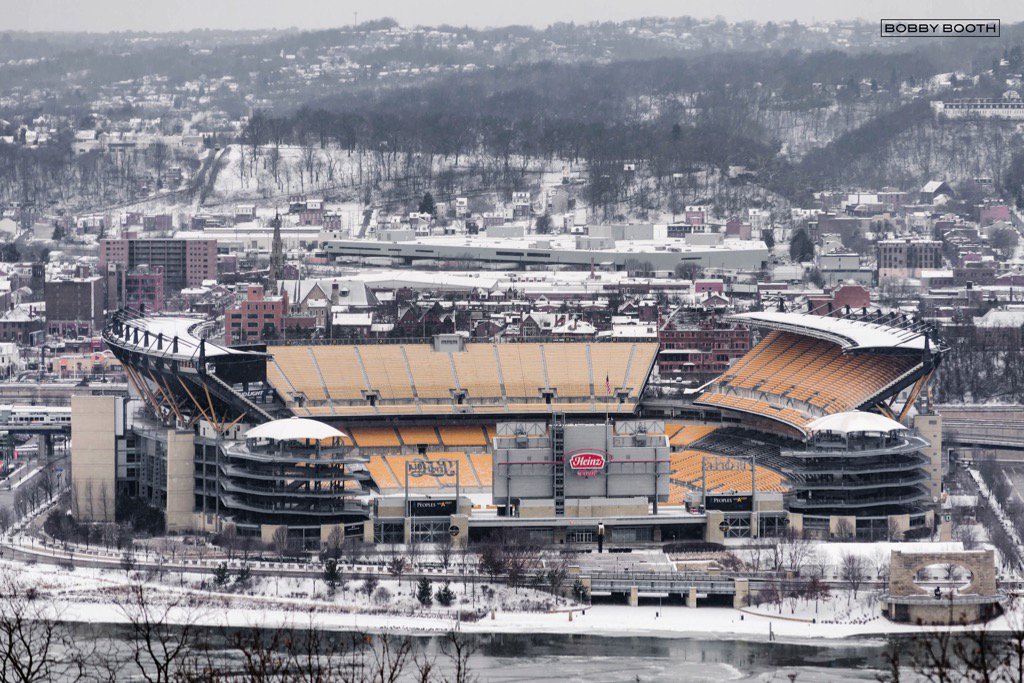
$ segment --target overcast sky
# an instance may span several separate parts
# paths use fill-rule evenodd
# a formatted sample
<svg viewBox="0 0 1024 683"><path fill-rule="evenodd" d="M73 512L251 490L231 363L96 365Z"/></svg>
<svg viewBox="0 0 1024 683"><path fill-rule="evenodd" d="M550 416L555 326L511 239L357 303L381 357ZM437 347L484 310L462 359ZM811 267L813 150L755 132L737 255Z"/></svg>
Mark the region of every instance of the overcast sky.
<svg viewBox="0 0 1024 683"><path fill-rule="evenodd" d="M1024 20L1024 0L795 0L513 0L293 0L0 0L0 29L113 31L118 30L140 30L163 31L199 28L229 29L238 28L298 27L305 29L337 27L353 23L356 11L360 21L390 16L407 25L444 23L479 27L524 24L541 27L560 20L582 22L629 19L644 16L722 16L729 21L749 19L760 21L797 19L803 21L849 18L993 18L1016 22Z"/></svg>

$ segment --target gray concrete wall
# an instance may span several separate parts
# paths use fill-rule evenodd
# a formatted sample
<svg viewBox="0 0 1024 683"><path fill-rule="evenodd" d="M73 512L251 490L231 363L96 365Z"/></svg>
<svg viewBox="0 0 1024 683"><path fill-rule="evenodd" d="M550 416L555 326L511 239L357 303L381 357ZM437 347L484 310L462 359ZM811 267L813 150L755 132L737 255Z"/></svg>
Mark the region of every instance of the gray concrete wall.
<svg viewBox="0 0 1024 683"><path fill-rule="evenodd" d="M666 501L669 493L669 469L670 449L664 436L634 436L627 434L616 434L614 425L594 424L570 424L565 426L564 450L566 458L565 469L565 495L567 499L579 498L657 496L659 500ZM495 471L492 490L497 503L509 498L532 499L553 499L553 456L547 439L533 439L527 447L517 448L500 439L504 446L494 451ZM605 469L593 476L581 476L580 472L572 469L569 462L571 454L578 451L599 451L607 454ZM648 444L639 444L634 440L640 439Z"/></svg>
<svg viewBox="0 0 1024 683"><path fill-rule="evenodd" d="M166 510L166 523L168 531L184 531L193 529L194 491L195 472L194 468L195 450L193 432L169 430L167 434L167 446L166 489L167 493Z"/></svg>
<svg viewBox="0 0 1024 683"><path fill-rule="evenodd" d="M942 490L942 478L945 470L943 466L942 416L937 414L919 414L914 417L913 426L930 445L920 451L928 458L929 462L926 467L930 478L928 484L930 493L934 501L939 501Z"/></svg>
<svg viewBox="0 0 1024 683"><path fill-rule="evenodd" d="M71 459L72 481L72 512L78 519L89 521L114 521L116 482L116 439L117 411L121 409L122 402L119 398L111 396L72 396L72 452Z"/></svg>

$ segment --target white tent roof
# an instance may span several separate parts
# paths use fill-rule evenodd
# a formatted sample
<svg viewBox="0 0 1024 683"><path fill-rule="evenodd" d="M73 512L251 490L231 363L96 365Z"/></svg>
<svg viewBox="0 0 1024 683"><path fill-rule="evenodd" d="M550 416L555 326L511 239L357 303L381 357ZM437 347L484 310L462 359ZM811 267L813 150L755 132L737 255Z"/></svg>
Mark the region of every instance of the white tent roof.
<svg viewBox="0 0 1024 683"><path fill-rule="evenodd" d="M832 432L844 434L868 432L886 432L907 430L907 427L896 421L879 414L860 411L850 411L833 414L816 419L807 425L806 429L811 433L820 432Z"/></svg>
<svg viewBox="0 0 1024 683"><path fill-rule="evenodd" d="M251 429L245 435L247 439L294 440L322 440L334 438L342 438L346 436L343 432L331 426L316 420L294 417L267 422Z"/></svg>

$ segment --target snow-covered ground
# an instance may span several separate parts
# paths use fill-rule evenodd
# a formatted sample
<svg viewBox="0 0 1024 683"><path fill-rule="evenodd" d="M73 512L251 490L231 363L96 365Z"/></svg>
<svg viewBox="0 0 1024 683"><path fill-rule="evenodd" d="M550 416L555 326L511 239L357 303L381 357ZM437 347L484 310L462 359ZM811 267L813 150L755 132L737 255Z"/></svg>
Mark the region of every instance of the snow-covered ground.
<svg viewBox="0 0 1024 683"><path fill-rule="evenodd" d="M160 576L128 575L123 571L78 568L74 571L49 565L29 565L2 560L0 572L9 572L38 590L42 598L52 602L55 611L62 619L94 623L120 623L126 619L114 599L132 582L146 579L154 599L184 592L195 598L196 607L171 610L169 620L193 621L212 626L243 626L280 627L308 625L311 619L318 627L333 630L384 630L413 633L442 633L454 628L478 633L553 633L622 636L680 637L689 636L762 640L772 637L791 640L840 639L854 636L919 632L921 627L892 623L879 616L875 594L862 590L856 599L841 589L816 605L812 601L784 602L781 615L777 606L756 606L740 610L723 607L699 607L695 610L679 605L643 604L639 607L611 604L577 607L539 591L492 586L493 594L477 585L475 599L461 583L451 583L457 602L450 608L420 606L414 599L415 581L382 580L379 585L392 594L386 606L360 592L362 581L350 581L331 596L320 579L258 579L246 590L199 589L199 585L210 576L170 573ZM459 612L483 614L478 621L457 621ZM1006 615L991 623L989 629L1006 628ZM1009 618L1020 619L1023 615L1014 611Z"/></svg>

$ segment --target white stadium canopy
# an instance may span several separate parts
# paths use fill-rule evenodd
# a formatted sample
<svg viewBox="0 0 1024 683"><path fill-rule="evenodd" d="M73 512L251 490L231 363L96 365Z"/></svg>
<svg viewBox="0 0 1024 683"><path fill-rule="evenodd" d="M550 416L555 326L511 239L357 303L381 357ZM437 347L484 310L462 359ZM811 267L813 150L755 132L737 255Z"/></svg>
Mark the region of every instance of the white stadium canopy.
<svg viewBox="0 0 1024 683"><path fill-rule="evenodd" d="M848 411L821 417L809 423L806 428L809 433L828 432L844 434L861 433L886 433L894 431L904 431L909 428L894 420L879 414L860 411Z"/></svg>
<svg viewBox="0 0 1024 683"><path fill-rule="evenodd" d="M290 417L265 423L251 429L245 435L246 439L265 439L278 441L289 440L322 440L347 437L344 433L333 427L317 420L295 417Z"/></svg>

